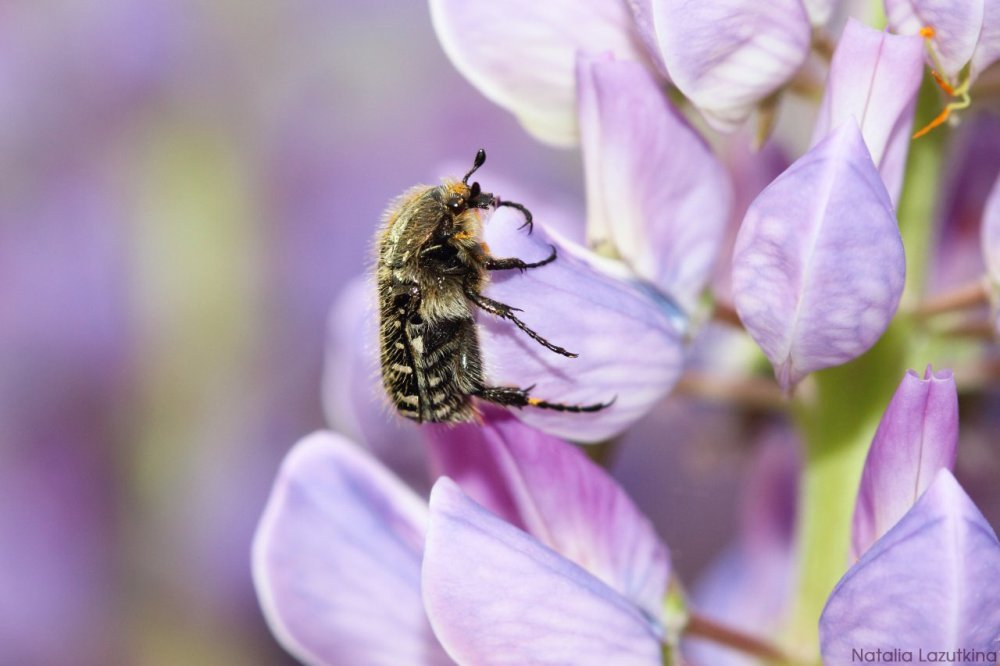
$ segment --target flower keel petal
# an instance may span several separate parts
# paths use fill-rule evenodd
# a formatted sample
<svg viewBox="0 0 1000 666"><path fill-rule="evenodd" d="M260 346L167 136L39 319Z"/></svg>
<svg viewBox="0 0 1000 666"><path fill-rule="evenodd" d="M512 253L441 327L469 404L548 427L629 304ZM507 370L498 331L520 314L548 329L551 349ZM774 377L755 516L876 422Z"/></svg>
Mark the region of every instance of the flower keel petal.
<svg viewBox="0 0 1000 666"><path fill-rule="evenodd" d="M579 565L654 617L659 613L666 591L669 572L669 553L649 522L617 483L602 469L588 459L578 448L523 424L506 411L488 409L483 426L435 427L429 438L431 451L441 473L456 480L474 499L483 496L488 509L498 505L498 513L568 559ZM476 457L476 466L468 464L469 455ZM506 490L506 494L497 493L497 487Z"/></svg>
<svg viewBox="0 0 1000 666"><path fill-rule="evenodd" d="M914 36L898 36L871 29L850 18L843 32L832 60L827 87L814 131L813 144L817 143L827 136L831 130L853 119L861 130L864 140L894 202L898 198L902 183L917 91L922 80L924 47L921 38Z"/></svg>
<svg viewBox="0 0 1000 666"><path fill-rule="evenodd" d="M581 125L588 190L588 228L591 244L610 243L637 274L672 296L687 310L693 308L713 269L723 238L732 197L729 177L708 146L671 105L653 77L638 63L579 57L577 67Z"/></svg>
<svg viewBox="0 0 1000 666"><path fill-rule="evenodd" d="M846 124L802 157L760 194L748 211L735 244L733 278L734 302L744 326L772 362L780 385L788 391L809 372L845 363L866 351L883 333L895 311L902 292L905 269L903 247L889 197L854 122Z"/></svg>
<svg viewBox="0 0 1000 666"><path fill-rule="evenodd" d="M540 345L509 321L483 313L480 317L480 338L488 382L497 386L532 387L531 395L547 401L576 405L600 404L615 400L611 406L592 413L570 413L527 407L515 412L520 419L549 433L577 441L596 442L621 432L643 415L674 386L682 367L684 317L675 305L631 280L618 262L603 260L581 247L555 238L536 221L532 235L520 229L521 220L508 209L499 209L487 224L485 236L494 257L516 256L530 262L546 258L556 246L559 255L551 264L525 271L494 271L484 294L493 299L522 310L515 314L529 327L553 343L579 355L575 358L564 357Z"/></svg>
<svg viewBox="0 0 1000 666"><path fill-rule="evenodd" d="M1000 624L1000 547L996 535L948 470L940 470L935 480L915 506L852 567L832 592L820 620L821 650L825 664L851 663L853 649L871 650L893 646L914 652L965 650L996 650L996 631ZM969 663L964 658L948 660Z"/></svg>
<svg viewBox="0 0 1000 666"><path fill-rule="evenodd" d="M767 2L747 2L743 0L717 0L710 2L683 0L662 0L654 4L654 19L658 34L661 53L672 81L698 108L712 126L721 131L730 131L746 119L758 103L787 82L803 63L808 53L811 37L810 21L800 0L774 0Z"/></svg>
<svg viewBox="0 0 1000 666"><path fill-rule="evenodd" d="M419 575L427 513L425 506L410 490L356 446L332 432L319 432L301 440L285 459L253 542L253 570L255 586L272 632L293 655L307 663L329 665L349 663L445 665L450 662L431 632L421 602Z"/></svg>
<svg viewBox="0 0 1000 666"><path fill-rule="evenodd" d="M500 3L483 0L430 0L431 17L439 40L455 67L488 98L516 114L526 128L539 139L559 145L573 145L577 137L575 110L574 60L577 50L610 50L621 58L645 60L643 49L633 31L631 14L625 4L616 0L552 0L545 2L522 0Z"/></svg>
<svg viewBox="0 0 1000 666"><path fill-rule="evenodd" d="M857 559L905 514L929 486L940 469L952 469L955 461L958 437L958 397L954 378L950 370L934 374L929 367L922 380L915 372L908 371L892 399L878 427L865 463L853 523L852 555Z"/></svg>
<svg viewBox="0 0 1000 666"><path fill-rule="evenodd" d="M590 574L474 503L446 476L436 483L430 499L431 514L422 576L425 606L435 633L451 656L460 663L493 664L613 664L654 666L660 663L659 626L629 602Z"/></svg>

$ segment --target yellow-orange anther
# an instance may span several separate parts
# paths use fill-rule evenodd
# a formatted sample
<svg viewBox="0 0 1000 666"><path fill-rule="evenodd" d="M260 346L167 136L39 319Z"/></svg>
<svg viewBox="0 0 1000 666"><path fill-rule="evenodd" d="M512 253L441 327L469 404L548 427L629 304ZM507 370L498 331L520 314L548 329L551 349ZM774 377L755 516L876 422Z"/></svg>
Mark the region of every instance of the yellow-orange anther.
<svg viewBox="0 0 1000 666"><path fill-rule="evenodd" d="M929 39L934 37L936 33L933 27L928 25L923 27L919 29L919 35L925 38Z"/></svg>
<svg viewBox="0 0 1000 666"><path fill-rule="evenodd" d="M931 69L930 72L936 83L947 93L952 96L957 96L955 89L935 70Z"/></svg>
<svg viewBox="0 0 1000 666"><path fill-rule="evenodd" d="M916 139L925 135L935 128L946 122L951 112L951 107L948 106L937 116L933 120L920 130L913 134L912 139Z"/></svg>

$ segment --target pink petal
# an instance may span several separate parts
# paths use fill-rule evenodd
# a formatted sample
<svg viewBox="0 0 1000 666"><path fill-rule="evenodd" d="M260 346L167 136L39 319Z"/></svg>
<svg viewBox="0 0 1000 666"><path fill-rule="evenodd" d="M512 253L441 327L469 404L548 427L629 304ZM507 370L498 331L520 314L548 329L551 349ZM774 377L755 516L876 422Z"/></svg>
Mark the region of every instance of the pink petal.
<svg viewBox="0 0 1000 666"><path fill-rule="evenodd" d="M661 629L655 622L604 583L518 529L501 520L468 498L445 476L434 485L430 501L431 511L422 576L425 606L435 632L450 656L460 663L501 664L659 665Z"/></svg>
<svg viewBox="0 0 1000 666"><path fill-rule="evenodd" d="M931 42L946 77L955 82L960 70L971 60L983 26L984 0L966 0L959 2L952 0L885 0L885 8L888 24L894 32L905 35L917 35L922 28L931 27L935 31Z"/></svg>
<svg viewBox="0 0 1000 666"><path fill-rule="evenodd" d="M830 20L834 10L838 4L838 0L803 0L803 4L813 26L820 27L825 26Z"/></svg>
<svg viewBox="0 0 1000 666"><path fill-rule="evenodd" d="M832 129L852 120L859 126L873 160L878 167L893 201L897 199L901 188L917 93L923 76L924 40L915 36L898 36L871 29L850 18L843 32L832 60L827 87L813 135L814 144L825 138Z"/></svg>
<svg viewBox="0 0 1000 666"><path fill-rule="evenodd" d="M658 0L653 6L661 53L672 81L694 104L713 127L721 131L730 131L746 119L758 103L785 84L799 68L808 54L811 38L810 22L800 0L772 0L768 2L747 2L743 0L714 0L710 2L693 2L689 0Z"/></svg>
<svg viewBox="0 0 1000 666"><path fill-rule="evenodd" d="M641 277L650 281L688 310L693 309L713 269L722 242L731 200L731 186L726 172L709 147L670 104L656 79L639 63L580 56L577 67L580 120L588 188L588 230L593 245L610 242L622 258Z"/></svg>
<svg viewBox="0 0 1000 666"><path fill-rule="evenodd" d="M594 413L569 413L526 407L515 412L520 419L551 434L577 441L594 442L613 436L635 422L672 388L682 368L684 317L673 304L631 280L618 262L603 260L582 247L552 237L537 219L532 234L520 229L521 217L514 211L502 207L486 225L485 237L494 256L539 260L551 254L550 242L558 248L558 259L543 267L524 271L495 271L484 294L523 311L516 314L538 334L580 356L569 359L541 346L509 322L484 313L479 316L482 353L490 385L526 387L534 385L531 395L548 401L579 405L616 401L610 407Z"/></svg>
<svg viewBox="0 0 1000 666"><path fill-rule="evenodd" d="M851 664L853 649L912 650L911 661L919 663L918 650L923 650L925 662L929 651L977 650L997 651L997 630L1000 625L1000 545L992 529L947 469L942 469L918 503L851 568L833 591L820 619L821 651L826 664ZM960 657L953 662L972 663L972 657Z"/></svg>
<svg viewBox="0 0 1000 666"><path fill-rule="evenodd" d="M922 380L914 371L908 371L888 406L876 432L866 460L854 515L852 553L854 559L858 558L911 508L933 480L940 469L953 469L956 455L958 435L958 400L954 377L948 370L934 374L929 366Z"/></svg>
<svg viewBox="0 0 1000 666"><path fill-rule="evenodd" d="M665 78L669 76L659 50L653 14L653 0L628 0L627 4L632 12L634 27L635 31L642 43L646 48L646 52L658 74Z"/></svg>
<svg viewBox="0 0 1000 666"><path fill-rule="evenodd" d="M971 61L970 78L974 80L1000 58L1000 0L985 0L982 29L974 52Z"/></svg>
<svg viewBox="0 0 1000 666"><path fill-rule="evenodd" d="M420 499L359 448L333 432L317 432L298 443L285 459L254 539L253 554L254 581L264 613L273 633L287 650L307 664L450 664L429 628L420 594L420 569L427 509Z"/></svg>
<svg viewBox="0 0 1000 666"><path fill-rule="evenodd" d="M514 113L531 133L542 140L559 145L572 145L577 139L575 104L574 60L577 50L612 51L620 58L645 60L645 54L634 33L631 14L625 3L617 0L551 0L544 2L521 0L499 3L486 0L430 0L431 17L439 40L455 67L489 99Z"/></svg>
<svg viewBox="0 0 1000 666"><path fill-rule="evenodd" d="M866 351L883 333L896 310L903 287L905 266L902 243L889 197L856 126L850 121L809 151L763 191L748 210L735 245L733 277L734 302L744 326L772 362L780 385L787 391L811 371L846 363Z"/></svg>
<svg viewBox="0 0 1000 666"><path fill-rule="evenodd" d="M659 613L666 591L669 569L669 554L652 527L617 483L602 469L590 461L578 448L521 423L509 413L494 408L488 411L483 426L438 427L430 431L430 448L441 473L455 479L474 499L485 498L484 504L513 524L524 529L545 545L583 568L654 617ZM470 454L476 461L475 467L468 462ZM506 497L494 489L505 488Z"/></svg>

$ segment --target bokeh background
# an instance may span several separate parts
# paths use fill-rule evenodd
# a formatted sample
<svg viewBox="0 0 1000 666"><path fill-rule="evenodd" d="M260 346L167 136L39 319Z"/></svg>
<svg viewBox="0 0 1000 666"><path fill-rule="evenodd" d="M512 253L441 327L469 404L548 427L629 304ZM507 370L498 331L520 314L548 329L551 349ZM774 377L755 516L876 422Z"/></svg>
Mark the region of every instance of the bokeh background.
<svg viewBox="0 0 1000 666"><path fill-rule="evenodd" d="M572 153L544 149L526 136L513 119L484 100L452 69L435 41L425 3L303 0L276 3L184 0L17 0L0 4L0 664L272 664L287 661L264 625L251 584L248 546L282 456L300 437L324 425L319 396L326 317L340 287L368 267L374 231L388 200L413 183L438 181L443 165L469 162L479 147L489 147L490 163L538 187L579 193L579 164Z"/></svg>
<svg viewBox="0 0 1000 666"><path fill-rule="evenodd" d="M340 289L369 266L373 235L387 201L414 183L434 181L484 147L490 152L487 172L545 198L582 204L580 155L543 147L466 83L446 60L434 37L425 3L409 1L291 0L276 3L190 0L17 0L0 4L0 665L290 664L265 628L251 584L248 555L252 534L282 456L302 436L325 425L320 393L328 313ZM674 398L641 425L620 450L613 469L667 539L681 574L692 580L736 530L748 443L770 427L715 405ZM996 426L997 403L979 402L989 425L980 437L985 443ZM994 465L987 452L971 465Z"/></svg>

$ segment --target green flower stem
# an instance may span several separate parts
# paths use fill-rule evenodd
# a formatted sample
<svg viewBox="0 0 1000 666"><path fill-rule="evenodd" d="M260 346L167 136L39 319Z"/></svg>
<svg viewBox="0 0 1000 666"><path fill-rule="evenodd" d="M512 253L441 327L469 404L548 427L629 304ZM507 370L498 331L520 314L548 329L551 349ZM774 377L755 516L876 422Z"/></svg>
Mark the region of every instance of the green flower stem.
<svg viewBox="0 0 1000 666"><path fill-rule="evenodd" d="M895 321L877 344L863 356L848 364L815 373L815 402L796 405L795 416L805 447L804 469L799 492L798 546L800 567L789 632L790 644L796 649L814 651L818 645L818 619L832 589L848 567L853 507L867 450L882 413L905 370L908 324Z"/></svg>
<svg viewBox="0 0 1000 666"><path fill-rule="evenodd" d="M797 548L800 559L798 582L787 625L788 646L818 654L818 620L830 592L848 568L853 510L866 453L882 414L908 366L921 365L932 359L914 359L916 350L923 347L911 318L898 315L878 343L864 355L849 364L815 373L815 392L807 399L797 400L794 413L805 446L803 475L799 495L798 537ZM898 215L907 258L907 275L903 303L916 303L925 283L934 230L933 219L936 195L941 178L942 143L946 132L942 128L912 143ZM926 80L919 97L916 127L936 115L942 101Z"/></svg>

